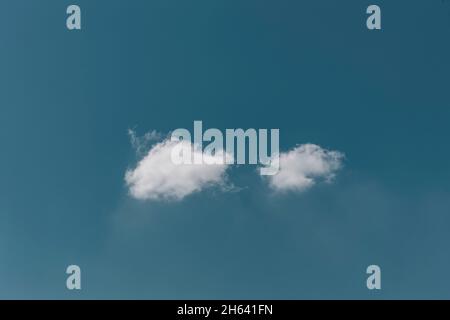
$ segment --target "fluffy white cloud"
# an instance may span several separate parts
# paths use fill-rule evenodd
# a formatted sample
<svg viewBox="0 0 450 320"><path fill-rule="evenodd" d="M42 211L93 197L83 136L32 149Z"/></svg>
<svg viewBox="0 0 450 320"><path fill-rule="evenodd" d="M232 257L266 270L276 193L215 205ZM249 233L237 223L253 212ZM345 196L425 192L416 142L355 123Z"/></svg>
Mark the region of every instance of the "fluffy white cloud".
<svg viewBox="0 0 450 320"><path fill-rule="evenodd" d="M336 151L331 151L324 149L317 145L311 144L302 144L287 152L280 154L279 161L280 171L275 175L268 177L269 181L270 187L278 191L302 191L310 187L315 184L317 180L324 180L329 181L334 177L335 173L341 166L344 155L340 152Z"/></svg>
<svg viewBox="0 0 450 320"><path fill-rule="evenodd" d="M153 146L145 157L138 163L136 168L126 172L125 179L127 185L130 193L134 198L145 200L180 200L192 193L200 191L211 186L225 186L227 165L223 164L174 164L171 157L173 148L181 142L166 140ZM207 162L209 158L220 157L221 153L216 155L203 154L203 159ZM184 142L191 149L194 157L196 152L202 153L202 151L195 151L191 142Z"/></svg>

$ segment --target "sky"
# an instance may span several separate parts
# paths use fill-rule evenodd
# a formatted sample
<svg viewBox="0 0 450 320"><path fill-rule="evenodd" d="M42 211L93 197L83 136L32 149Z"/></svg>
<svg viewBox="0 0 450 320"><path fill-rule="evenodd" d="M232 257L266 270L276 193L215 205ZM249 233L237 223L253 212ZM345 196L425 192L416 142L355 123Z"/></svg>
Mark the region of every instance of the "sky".
<svg viewBox="0 0 450 320"><path fill-rule="evenodd" d="M449 148L450 1L391 1L197 0L132 0L62 1L0 0L0 299L448 299L450 282L450 153ZM161 177L165 157L151 157L150 151L165 144L168 134L179 127L193 130L194 120L202 120L205 128L279 128L281 159L294 159L284 165L277 180L257 174L257 166L241 165L215 171L202 180L203 170ZM69 31L66 27L66 8L75 2L82 10L82 30ZM366 26L366 8L373 3L381 7L383 29L370 31ZM66 289L66 267L73 264L82 268L82 290ZM366 289L366 267L373 264L381 267L382 290ZM306 159L322 164L308 187L301 184L302 175L313 167L295 166ZM145 163L143 189L133 189L135 181L127 176ZM168 190L146 185L145 178L175 181ZM307 153L304 146L316 146L321 153ZM292 176L297 187L283 188Z"/></svg>

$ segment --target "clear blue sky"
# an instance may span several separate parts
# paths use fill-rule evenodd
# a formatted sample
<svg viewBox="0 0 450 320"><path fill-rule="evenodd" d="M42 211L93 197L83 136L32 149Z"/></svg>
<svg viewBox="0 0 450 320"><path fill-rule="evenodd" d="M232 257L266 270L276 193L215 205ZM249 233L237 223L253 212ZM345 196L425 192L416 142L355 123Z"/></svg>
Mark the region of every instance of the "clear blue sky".
<svg viewBox="0 0 450 320"><path fill-rule="evenodd" d="M441 0L395 1L194 0L66 1L0 0L0 298L208 298L269 298L280 299L321 298L450 298L450 231L450 153L448 146L450 111L450 3ZM306 192L274 195L248 167L236 168L229 177L242 189L238 192L205 191L176 202L137 201L129 196L124 180L125 171L138 162L126 131L133 127L140 134L153 130L166 133L180 127L191 128L194 120L202 120L208 128L280 128L281 150L306 142L345 152L346 159L333 184L320 184ZM65 27L66 7L75 2L82 8L82 31L69 32ZM70 293L65 286L67 265L76 264L82 268L82 291ZM382 292L367 291L365 268L372 263L382 267ZM382 8L382 31L368 31L365 23L367 6L375 2Z"/></svg>

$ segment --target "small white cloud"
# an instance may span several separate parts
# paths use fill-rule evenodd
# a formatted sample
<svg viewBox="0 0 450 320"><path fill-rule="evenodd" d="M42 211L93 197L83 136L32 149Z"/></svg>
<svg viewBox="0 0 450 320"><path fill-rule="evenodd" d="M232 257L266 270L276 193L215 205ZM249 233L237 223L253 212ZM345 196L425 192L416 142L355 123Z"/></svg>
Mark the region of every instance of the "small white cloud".
<svg viewBox="0 0 450 320"><path fill-rule="evenodd" d="M302 144L287 152L280 154L279 161L280 168L279 172L275 175L268 177L270 187L277 191L303 191L312 186L319 180L331 181L335 175L336 171L342 166L343 153L336 151L331 151L324 149L317 145L313 144Z"/></svg>
<svg viewBox="0 0 450 320"><path fill-rule="evenodd" d="M226 186L226 171L228 166L224 164L174 164L171 157L173 148L181 142L166 140L153 146L146 156L138 163L136 168L126 172L125 179L127 185L131 196L137 199L148 200L180 200L191 194L212 186ZM193 156L198 152L202 153L202 151L194 150L193 145L188 141L184 142L191 148ZM210 157L216 157L215 155L211 155L203 154L204 159ZM218 153L217 158L222 155Z"/></svg>
<svg viewBox="0 0 450 320"><path fill-rule="evenodd" d="M135 130L132 129L128 129L128 133L132 147L133 147L138 155L142 155L148 151L150 149L151 145L155 143L164 139L164 134L160 133L155 130L145 133L143 136L138 136Z"/></svg>

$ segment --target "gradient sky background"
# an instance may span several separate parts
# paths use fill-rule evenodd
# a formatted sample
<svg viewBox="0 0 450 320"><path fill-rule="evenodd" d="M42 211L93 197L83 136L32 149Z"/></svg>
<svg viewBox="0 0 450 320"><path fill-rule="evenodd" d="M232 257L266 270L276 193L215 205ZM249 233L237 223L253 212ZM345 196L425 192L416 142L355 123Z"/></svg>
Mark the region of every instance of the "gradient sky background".
<svg viewBox="0 0 450 320"><path fill-rule="evenodd" d="M450 153L448 146L450 111L450 3L444 0L399 1L192 0L98 0L94 1L28 0L0 0L0 298L132 298L145 299L184 298L281 299L324 298L450 298ZM303 193L276 195L254 173L254 167L235 168L230 172L234 183L243 188L240 192L222 192L212 189L174 203L142 202L130 198L124 181L125 170L135 166L137 159L126 131L133 127L140 136L153 129L165 133L177 128L192 128L193 120L202 120L207 128L281 128L280 146L285 151L297 144L309 142L346 153L345 165L332 184L321 184ZM83 31L69 32L65 25L67 5L74 3L82 7ZM372 3L382 7L382 31L367 31L365 9ZM365 269L372 263L382 267L382 291L367 291ZM76 264L82 268L82 290L77 292L66 290L66 266Z"/></svg>

